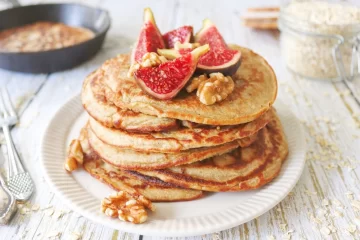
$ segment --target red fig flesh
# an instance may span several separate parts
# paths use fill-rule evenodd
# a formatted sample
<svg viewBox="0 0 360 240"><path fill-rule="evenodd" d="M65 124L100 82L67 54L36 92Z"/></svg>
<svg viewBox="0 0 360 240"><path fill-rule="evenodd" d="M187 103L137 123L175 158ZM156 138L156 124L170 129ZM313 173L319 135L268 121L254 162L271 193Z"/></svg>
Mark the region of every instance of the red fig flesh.
<svg viewBox="0 0 360 240"><path fill-rule="evenodd" d="M141 88L147 93L152 96L156 98L165 100L175 97L178 93L190 79L196 69L197 64L200 57L205 54L209 51L209 46L210 45L206 44L191 51L171 61L163 63L156 67L148 67L139 69L134 72L134 76L138 83Z"/></svg>
<svg viewBox="0 0 360 240"><path fill-rule="evenodd" d="M139 37L132 52L131 59L131 63L137 62L141 62L142 57L145 53L150 52L156 52L158 48L164 48L165 46L162 36L158 28L157 27L153 14L150 8L146 8L144 11L144 24L139 35Z"/></svg>
<svg viewBox="0 0 360 240"><path fill-rule="evenodd" d="M226 44L223 38L214 24L209 20L205 19L203 23L203 27L195 36L195 41L201 44L210 44L210 51L206 54L201 57L198 64L198 71L208 73L216 72L220 72L226 75L230 75L234 74L240 65L241 55L239 51L229 49Z"/></svg>
<svg viewBox="0 0 360 240"><path fill-rule="evenodd" d="M184 43L188 43L192 40L193 36L193 27L191 26L183 26L181 27L166 33L163 36L164 41L167 48L173 48L175 43L177 42Z"/></svg>

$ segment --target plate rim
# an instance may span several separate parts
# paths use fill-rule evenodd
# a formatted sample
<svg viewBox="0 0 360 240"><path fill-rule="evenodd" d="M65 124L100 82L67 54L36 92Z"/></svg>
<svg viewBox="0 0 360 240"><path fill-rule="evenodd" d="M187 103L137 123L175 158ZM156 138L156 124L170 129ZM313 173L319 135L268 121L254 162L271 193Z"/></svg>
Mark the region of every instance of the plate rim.
<svg viewBox="0 0 360 240"><path fill-rule="evenodd" d="M152 236L161 236L186 237L212 233L232 228L252 220L265 213L282 201L295 186L302 174L305 166L306 143L303 128L296 116L281 101L277 100L275 105L280 105L280 109L285 108L289 117L293 120L292 124L297 128L296 132L297 136L296 142L297 146L297 156L303 161L298 161L296 174L291 176L291 183L287 182L285 186L276 186L282 184L280 175L284 175L284 166L289 167L289 161L288 158L282 167L279 176L270 183L263 187L258 193L239 205L233 206L220 213L215 214L215 213L194 217L187 217L168 219L163 222L170 228L162 229L151 226L161 224L161 220L154 220L144 224L138 225L133 224L110 219L105 220L103 217L99 216L98 209L91 209L97 211L94 213L89 209L85 209L73 203L69 194L64 193L57 183L52 180L45 162L49 146L48 139L52 139L53 131L51 127L55 123L57 118L62 115L64 111L69 111L73 107L77 108L77 116L72 116L75 121L84 110L81 103L81 94L76 94L67 101L54 113L45 129L41 142L41 148L40 159L41 167L44 177L59 198L61 198L73 211L77 212L92 221L104 226L131 233ZM183 224L190 226L186 221L199 225L203 228L196 228L184 230L184 226L180 229L174 228L173 224ZM64 125L55 130L59 133L61 128L66 129L62 133L66 139L71 126L64 126ZM272 188L279 188L276 196L268 192ZM264 197L271 198L271 202L265 203L260 199ZM256 201L257 208L255 212L252 210ZM211 222L214 224L201 225L204 223ZM248 213L244 215L244 211L248 211ZM284 132L288 139L287 132ZM218 224L213 223L214 219ZM51 149L57 151L52 146ZM249 199L253 202L249 204ZM65 145L64 138L63 145ZM64 148L59 151L63 151Z"/></svg>

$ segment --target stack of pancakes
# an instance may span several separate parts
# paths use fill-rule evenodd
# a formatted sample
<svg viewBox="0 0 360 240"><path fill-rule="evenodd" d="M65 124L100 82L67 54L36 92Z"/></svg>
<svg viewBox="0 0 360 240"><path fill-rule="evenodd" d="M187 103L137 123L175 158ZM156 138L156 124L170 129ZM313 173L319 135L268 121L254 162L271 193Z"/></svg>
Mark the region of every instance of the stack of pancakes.
<svg viewBox="0 0 360 240"><path fill-rule="evenodd" d="M82 130L79 138L84 155L84 168L93 176L115 189L138 193L153 201L174 201L195 199L203 196L203 191L217 192L222 191L238 191L258 188L269 182L277 176L288 153L288 148L280 122L272 105L276 97L277 83L273 70L262 57L248 49L232 46L242 52L242 64L234 76L235 90L223 101L210 106L204 105L198 100L195 93L182 92L172 100L161 100L153 98L142 91L134 79L127 76L130 59L129 55L121 55L107 61L98 69L87 77L83 85L82 96L83 105L89 115L89 120Z"/></svg>

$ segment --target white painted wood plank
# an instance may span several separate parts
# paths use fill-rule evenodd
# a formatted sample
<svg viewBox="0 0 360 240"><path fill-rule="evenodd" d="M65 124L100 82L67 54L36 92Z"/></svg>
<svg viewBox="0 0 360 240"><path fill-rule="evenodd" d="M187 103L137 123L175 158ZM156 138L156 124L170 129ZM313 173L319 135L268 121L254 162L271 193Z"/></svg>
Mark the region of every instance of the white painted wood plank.
<svg viewBox="0 0 360 240"><path fill-rule="evenodd" d="M291 109L304 123L304 130L307 136L310 152L304 173L293 193L271 211L244 225L226 231L185 239L265 239L269 236L273 236L277 239L283 239L285 233L280 226L286 223L288 228L296 231L292 233L293 239L322 239L326 238L343 239L356 239L359 233L351 237L345 234L346 227L353 222L355 217L359 217L359 212L355 212L344 192L352 190L356 199L360 198L358 161L353 163L357 168L349 172L349 159L358 158L360 149L358 118L359 107L344 85L309 81L298 78L287 72L282 62L276 34L252 30L241 27L239 16L247 6L261 5L266 1L248 2L229 1L225 4L214 1L178 1L174 2L164 1L151 2L143 1L132 1L128 3L107 1L101 6L110 10L114 23L103 52L94 59L73 70L51 75L22 117L22 122L31 122L21 126L13 131L16 142L25 158L30 160L26 163L37 183L37 193L31 201L45 206L50 203L57 209L67 209L50 191L36 167L38 160L38 150L43 129L53 113L71 96L80 90L84 76L105 60L130 45L136 37L141 23L142 9L146 6L151 5L160 28L164 32L178 26L189 24L194 25L196 30L200 28L202 19L209 16L218 26L227 41L249 47L264 56L275 69L280 84L278 98L287 104ZM74 213L66 214L59 220L46 216L44 212L40 211L22 220L18 213L11 226L0 228L0 236L4 236L8 239L18 239L26 232L25 239L42 239L50 230L57 229L62 232L62 239L69 239L71 232L83 232L83 239L138 239L137 235L122 233L93 223ZM320 207L324 198L337 199L347 208L341 210L343 217L333 218L329 216L329 222L335 226L338 232L323 237L318 229L324 224L316 224L311 221L308 214L319 216L319 209L325 209L334 215L336 208L334 203L327 207ZM10 80L0 80L0 84L6 84L9 89L16 89L21 82L19 76L5 73ZM339 147L341 154L322 142L321 137ZM31 88L30 84L18 91L25 92ZM332 159L321 159L324 153L330 155ZM328 124L325 117L338 122ZM144 239L160 239L158 238L145 236ZM265 3L270 5L279 1Z"/></svg>

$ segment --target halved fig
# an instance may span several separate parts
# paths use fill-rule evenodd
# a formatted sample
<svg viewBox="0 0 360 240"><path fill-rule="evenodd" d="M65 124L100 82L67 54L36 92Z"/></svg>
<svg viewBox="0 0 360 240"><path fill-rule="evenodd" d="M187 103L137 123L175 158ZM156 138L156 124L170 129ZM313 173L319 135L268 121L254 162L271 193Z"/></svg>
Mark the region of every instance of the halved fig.
<svg viewBox="0 0 360 240"><path fill-rule="evenodd" d="M150 52L156 52L158 48L164 48L165 46L162 36L157 26L155 21L154 16L150 8L145 8L144 11L144 24L142 28L138 39L132 51L131 59L131 63L137 62L141 62L142 57L145 53Z"/></svg>
<svg viewBox="0 0 360 240"><path fill-rule="evenodd" d="M240 65L241 55L240 51L233 50L228 48L223 38L216 27L208 18L203 21L203 26L201 30L195 35L195 42L202 44L210 44L210 51L206 54L201 57L198 64L198 72L206 73L219 72L223 73L225 75L230 75L234 74Z"/></svg>
<svg viewBox="0 0 360 240"><path fill-rule="evenodd" d="M174 60L163 63L158 66L154 67L147 67L138 69L134 72L134 76L138 83L141 88L147 93L152 96L156 98L165 100L175 97L178 93L184 86L189 80L195 71L198 62L200 57L205 54L209 51L209 45L207 44L192 50L192 51L182 55Z"/></svg>
<svg viewBox="0 0 360 240"><path fill-rule="evenodd" d="M175 43L177 42L184 43L188 43L193 40L193 27L191 26L183 26L181 27L166 33L163 36L164 41L167 48L174 48Z"/></svg>

